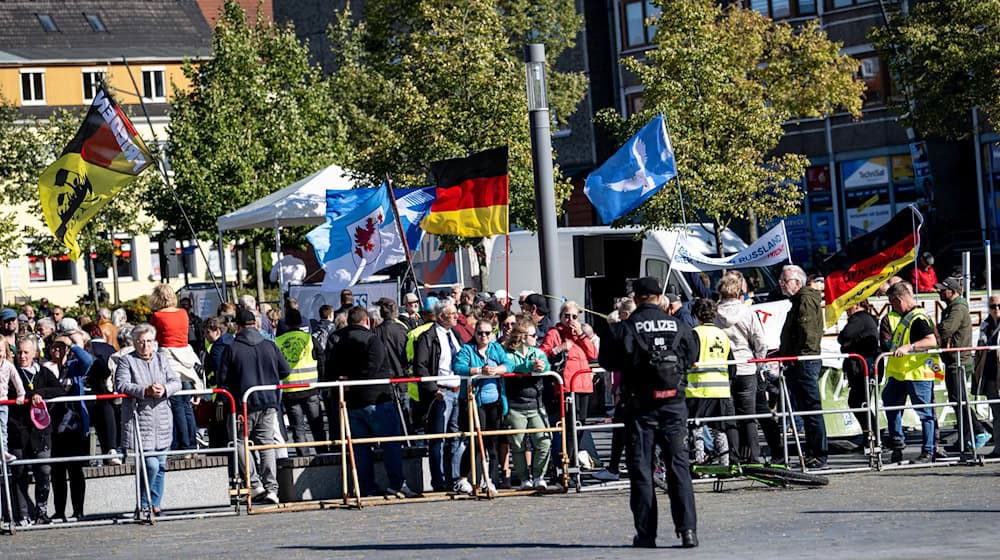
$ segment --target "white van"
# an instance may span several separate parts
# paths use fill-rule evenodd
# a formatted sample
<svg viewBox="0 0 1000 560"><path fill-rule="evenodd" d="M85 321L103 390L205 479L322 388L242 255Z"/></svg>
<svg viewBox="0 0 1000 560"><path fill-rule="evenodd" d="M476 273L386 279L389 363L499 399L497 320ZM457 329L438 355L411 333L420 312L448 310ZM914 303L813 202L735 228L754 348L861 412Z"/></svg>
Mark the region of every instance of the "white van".
<svg viewBox="0 0 1000 560"><path fill-rule="evenodd" d="M626 294L632 280L645 276L654 276L663 282L675 244L681 233L682 229L647 231L644 236L638 227L614 229L606 226L558 228L560 271L560 283L555 294L545 294L556 298L575 301L587 308L602 313L607 313L612 309L615 299ZM510 234L509 263L503 236L495 239L489 261L488 291L507 289L514 299L523 289L541 293L541 272L537 234L521 230ZM704 255L717 255L716 246L710 225L690 224L687 229L689 243L699 248ZM695 273L672 272L667 291L678 294L685 301L699 295L693 286ZM763 296L775 287L775 280L768 270L760 268L739 269L756 282L758 294ZM743 249L748 245L728 228L723 233L724 252L728 255ZM714 287L721 271L708 273L710 286Z"/></svg>

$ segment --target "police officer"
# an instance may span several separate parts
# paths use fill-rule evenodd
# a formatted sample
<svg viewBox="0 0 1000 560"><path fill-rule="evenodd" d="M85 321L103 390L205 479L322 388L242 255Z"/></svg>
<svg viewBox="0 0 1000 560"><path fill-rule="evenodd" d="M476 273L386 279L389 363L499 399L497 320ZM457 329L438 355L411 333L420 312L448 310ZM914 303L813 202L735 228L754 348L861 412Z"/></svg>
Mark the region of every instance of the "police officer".
<svg viewBox="0 0 1000 560"><path fill-rule="evenodd" d="M626 452L631 484L630 502L637 534L633 540L633 547L655 548L658 515L653 483L653 462L654 444L659 444L664 453L669 497L675 529L685 548L697 547L695 502L689 467L688 451L685 440L687 432L687 410L685 402L685 378L687 369L693 364L699 353L698 343L688 326L665 313L658 305L661 291L657 278L645 277L636 281L633 286L636 309L627 320L612 326L611 336L601 344L599 362L606 370L622 372L621 391L626 433Z"/></svg>

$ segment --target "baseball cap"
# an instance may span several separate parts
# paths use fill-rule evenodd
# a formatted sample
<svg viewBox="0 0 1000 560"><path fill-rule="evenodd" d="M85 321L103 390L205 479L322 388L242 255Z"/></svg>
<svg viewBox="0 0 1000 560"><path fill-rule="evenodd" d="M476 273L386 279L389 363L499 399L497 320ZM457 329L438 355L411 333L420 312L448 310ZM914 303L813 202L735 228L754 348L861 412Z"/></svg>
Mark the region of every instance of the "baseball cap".
<svg viewBox="0 0 1000 560"><path fill-rule="evenodd" d="M949 277L934 285L935 290L939 290L948 289L958 293L960 293L963 291L958 279L951 277Z"/></svg>
<svg viewBox="0 0 1000 560"><path fill-rule="evenodd" d="M42 430L46 429L50 425L51 419L46 405L44 401L42 401L37 405L31 405L31 420L37 429Z"/></svg>
<svg viewBox="0 0 1000 560"><path fill-rule="evenodd" d="M238 311L235 318L238 325L247 326L256 324L256 317L253 312L245 309L240 309L242 310Z"/></svg>
<svg viewBox="0 0 1000 560"><path fill-rule="evenodd" d="M933 265L935 261L934 257L930 252L926 251L921 254L920 258L925 261L928 265Z"/></svg>
<svg viewBox="0 0 1000 560"><path fill-rule="evenodd" d="M418 303L419 299L417 295L413 293L406 293L404 296L404 303Z"/></svg>
<svg viewBox="0 0 1000 560"><path fill-rule="evenodd" d="M79 325L75 319L67 317L62 318L57 325L56 331L61 334L68 334L80 331Z"/></svg>
<svg viewBox="0 0 1000 560"><path fill-rule="evenodd" d="M429 296L425 299L424 310L432 313L439 302L439 299L434 296Z"/></svg>
<svg viewBox="0 0 1000 560"><path fill-rule="evenodd" d="M635 281L632 286L635 296L639 297L653 295L660 295L662 292L659 282L655 277L644 277Z"/></svg>
<svg viewBox="0 0 1000 560"><path fill-rule="evenodd" d="M498 301L502 302L507 299L509 299L509 295L507 291L500 289L502 290L497 290L495 293L495 297Z"/></svg>
<svg viewBox="0 0 1000 560"><path fill-rule="evenodd" d="M17 319L17 313L12 309L8 308L4 308L0 314L0 321L4 321L3 322L15 319Z"/></svg>
<svg viewBox="0 0 1000 560"><path fill-rule="evenodd" d="M537 293L533 293L525 296L525 303L535 306L538 310L539 314L544 315L548 314L548 305L544 296Z"/></svg>

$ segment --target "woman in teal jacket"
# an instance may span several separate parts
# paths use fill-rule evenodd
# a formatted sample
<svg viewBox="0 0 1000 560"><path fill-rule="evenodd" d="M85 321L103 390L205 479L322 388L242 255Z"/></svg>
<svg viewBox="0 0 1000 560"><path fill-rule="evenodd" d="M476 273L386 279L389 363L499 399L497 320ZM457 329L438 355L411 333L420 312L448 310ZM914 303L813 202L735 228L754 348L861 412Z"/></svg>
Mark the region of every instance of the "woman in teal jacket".
<svg viewBox="0 0 1000 560"><path fill-rule="evenodd" d="M543 391L543 377L514 377L506 379L509 410L506 421L507 427L515 430L548 428L547 417L542 399ZM519 490L548 489L544 476L549 464L552 436L550 432L530 433L533 449L531 471L529 472L526 460L526 434L516 434L511 436L511 444L513 460L513 478L520 481ZM536 326L530 317L520 316L506 343L508 360L513 373L536 374L550 370L550 366L545 354L535 346L537 339Z"/></svg>
<svg viewBox="0 0 1000 560"><path fill-rule="evenodd" d="M458 375L464 376L485 375L498 375L512 370L504 348L493 339L495 325L484 319L476 323L474 340L464 345L456 355L453 362L453 371ZM474 386L474 391L481 428L485 431L500 430L504 415L508 412L503 380L499 378L477 380ZM483 436L484 444L489 461L490 481L499 480L498 436ZM471 468L469 450L467 446L463 460L463 471L462 476L456 486L461 490L471 492L472 488L467 478ZM495 493L495 485L491 482L491 491Z"/></svg>

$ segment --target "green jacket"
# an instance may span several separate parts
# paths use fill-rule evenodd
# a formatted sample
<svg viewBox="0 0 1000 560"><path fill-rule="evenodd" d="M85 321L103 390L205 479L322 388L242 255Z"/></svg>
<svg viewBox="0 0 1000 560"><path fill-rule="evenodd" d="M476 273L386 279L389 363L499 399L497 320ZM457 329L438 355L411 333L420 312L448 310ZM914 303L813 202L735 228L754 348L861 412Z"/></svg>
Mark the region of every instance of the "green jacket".
<svg viewBox="0 0 1000 560"><path fill-rule="evenodd" d="M951 302L947 306L942 312L938 328L941 339L941 348L956 348L972 346L972 330L970 313L967 301L959 295ZM946 366L957 365L957 353L942 353L942 360ZM962 352L961 357L961 365L971 368L973 362L972 352ZM971 372L970 368L966 371Z"/></svg>
<svg viewBox="0 0 1000 560"><path fill-rule="evenodd" d="M820 354L820 347L824 328L823 305L823 294L819 291L804 285L797 294L789 298L792 305L787 316L780 335L780 355L785 356L810 355Z"/></svg>

